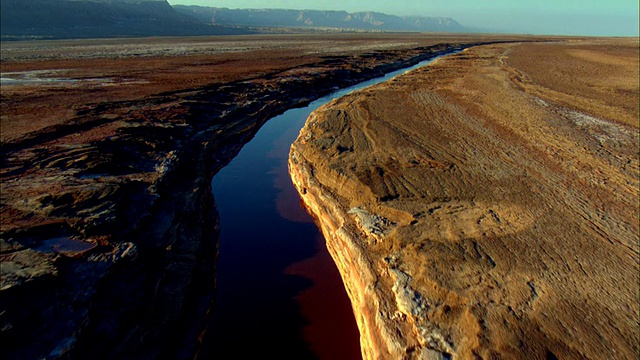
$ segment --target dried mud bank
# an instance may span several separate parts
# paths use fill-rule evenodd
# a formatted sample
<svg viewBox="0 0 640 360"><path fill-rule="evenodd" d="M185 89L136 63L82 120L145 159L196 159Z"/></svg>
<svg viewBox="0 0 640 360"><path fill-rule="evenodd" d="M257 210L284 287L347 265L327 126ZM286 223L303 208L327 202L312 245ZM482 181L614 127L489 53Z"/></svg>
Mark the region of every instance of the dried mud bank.
<svg viewBox="0 0 640 360"><path fill-rule="evenodd" d="M2 143L2 304L0 310L3 354L10 358L105 358L115 357L156 358L160 357L193 358L212 298L216 253L217 217L210 187L212 176L230 161L266 120L290 108L303 105L339 87L345 87L445 52L468 46L454 43L403 50L384 50L352 56L331 56L318 62L239 81L161 94L133 101L106 102L78 110L70 121L16 137Z"/></svg>
<svg viewBox="0 0 640 360"><path fill-rule="evenodd" d="M444 58L427 67L331 102L312 114L291 149L289 163L291 177L307 209L316 218L346 286L361 334L361 346L364 359L446 359L489 358L566 359L637 358L639 330L637 291L639 285L638 216L638 127L624 120L637 116L638 42L611 40L543 44L504 44L475 47ZM623 117L600 118L592 104L612 105L616 100L625 103L612 115L623 113ZM531 56L543 50L558 63L547 65L548 75ZM563 88L557 72L574 79L573 92L558 94ZM617 49L617 60L612 68L610 56L611 48ZM611 99L611 90L624 96L629 92L635 96ZM631 78L621 81L617 75L622 73ZM575 57L576 50L591 57ZM593 87L593 81L601 82L602 88ZM590 98L592 107L581 106Z"/></svg>

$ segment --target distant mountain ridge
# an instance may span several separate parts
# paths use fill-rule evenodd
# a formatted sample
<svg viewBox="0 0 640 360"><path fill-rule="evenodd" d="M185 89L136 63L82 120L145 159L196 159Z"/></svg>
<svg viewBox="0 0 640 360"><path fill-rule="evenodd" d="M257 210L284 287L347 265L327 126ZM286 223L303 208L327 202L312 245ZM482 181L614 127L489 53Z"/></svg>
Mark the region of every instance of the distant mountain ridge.
<svg viewBox="0 0 640 360"><path fill-rule="evenodd" d="M338 11L259 9L235 9L177 5L172 7L166 0L0 0L0 33L2 40L81 38L212 35L254 33L251 27L278 27L303 28L356 29L372 31L460 32L466 30L452 18L411 16L403 17L374 12L363 12L349 13L345 11Z"/></svg>
<svg viewBox="0 0 640 360"><path fill-rule="evenodd" d="M173 7L180 13L192 16L205 23L257 27L313 27L391 31L419 31L423 32L432 31L461 32L465 29L453 19L444 17L405 16L404 17L375 12L362 12L350 13L343 11L299 10L279 9L235 9L195 6L177 5Z"/></svg>
<svg viewBox="0 0 640 360"><path fill-rule="evenodd" d="M140 36L168 36L246 33L246 31L206 24L190 16L178 13L166 0L0 0L0 11L1 15L0 30L3 40L12 39L45 38L78 38Z"/></svg>

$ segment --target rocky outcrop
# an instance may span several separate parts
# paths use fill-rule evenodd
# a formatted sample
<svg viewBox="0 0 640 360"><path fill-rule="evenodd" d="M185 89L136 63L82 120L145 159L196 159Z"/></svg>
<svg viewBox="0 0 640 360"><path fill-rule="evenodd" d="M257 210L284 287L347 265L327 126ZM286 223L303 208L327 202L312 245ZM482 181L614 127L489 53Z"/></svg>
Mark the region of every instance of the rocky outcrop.
<svg viewBox="0 0 640 360"><path fill-rule="evenodd" d="M637 294L638 274L638 128L610 119L597 119L571 101L580 93L578 77L573 76L576 92L563 97L563 104L574 104L570 110L558 104L542 88L560 89L555 75L546 83L535 83L536 95L529 94L533 76L521 79L530 67L511 68L507 56L516 45L479 46L439 60L433 65L331 102L311 115L291 150L289 164L291 177L310 213L314 215L346 285L361 334L362 351L364 359L447 359L492 358L563 359L636 358L640 350ZM607 48L585 43L583 50L591 51L588 66L569 56L558 71L591 70L590 76L601 74L596 55L607 57ZM629 53L628 70L633 71L633 51L637 62L637 44L621 46L620 53ZM548 46L557 58L565 57L564 43ZM536 46L520 45L519 55L537 51ZM609 101L605 94L597 101Z"/></svg>

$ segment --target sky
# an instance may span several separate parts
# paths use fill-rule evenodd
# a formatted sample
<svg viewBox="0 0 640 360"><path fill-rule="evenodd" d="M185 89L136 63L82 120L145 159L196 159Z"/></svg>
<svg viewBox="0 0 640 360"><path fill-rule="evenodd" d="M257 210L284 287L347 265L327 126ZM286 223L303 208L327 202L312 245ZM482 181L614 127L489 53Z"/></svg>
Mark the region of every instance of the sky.
<svg viewBox="0 0 640 360"><path fill-rule="evenodd" d="M180 4L235 8L272 8L358 11L375 11L395 15L434 16L451 17L464 26L476 30L483 31L540 34L609 36L638 36L639 30L638 14L639 10L639 0L378 0L374 1L370 0L167 0L173 5Z"/></svg>

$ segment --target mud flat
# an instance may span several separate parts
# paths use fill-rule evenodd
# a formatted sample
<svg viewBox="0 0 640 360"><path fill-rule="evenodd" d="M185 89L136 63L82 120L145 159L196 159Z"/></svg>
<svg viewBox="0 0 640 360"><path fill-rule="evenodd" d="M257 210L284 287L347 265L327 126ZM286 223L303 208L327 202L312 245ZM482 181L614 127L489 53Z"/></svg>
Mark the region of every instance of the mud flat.
<svg viewBox="0 0 640 360"><path fill-rule="evenodd" d="M364 359L419 358L635 359L639 356L639 310L637 294L640 279L638 239L638 39L599 39L536 44L495 44L471 48L383 84L341 98L313 112L292 148L289 160L290 174L307 208L314 215L346 285L360 331Z"/></svg>

